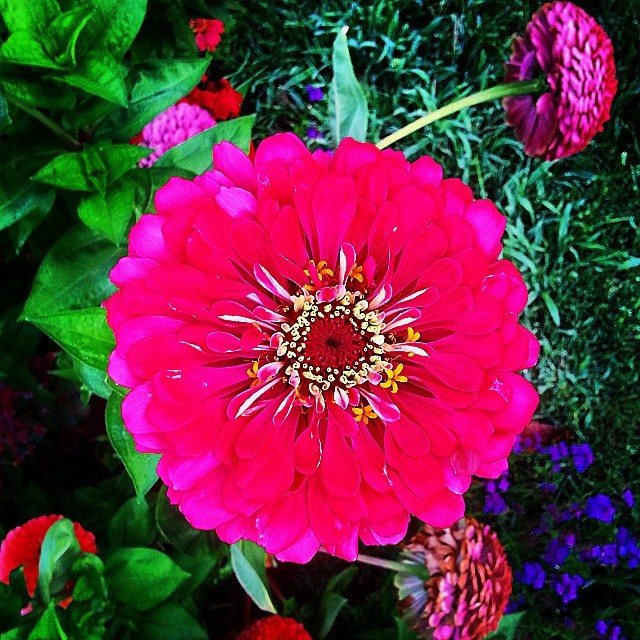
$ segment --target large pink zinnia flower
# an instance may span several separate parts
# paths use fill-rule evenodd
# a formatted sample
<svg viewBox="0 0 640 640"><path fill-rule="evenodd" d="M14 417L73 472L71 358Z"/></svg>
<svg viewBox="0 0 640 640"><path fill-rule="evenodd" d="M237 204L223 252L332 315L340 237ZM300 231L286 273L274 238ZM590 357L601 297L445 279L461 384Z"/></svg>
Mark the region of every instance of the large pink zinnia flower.
<svg viewBox="0 0 640 640"><path fill-rule="evenodd" d="M528 95L505 98L506 122L514 127L517 137L524 143L526 154L548 160L562 158L583 150L610 117L610 109L617 87L612 43L604 30L584 10L570 2L554 2L543 5L532 18L523 37L514 37L512 57L506 65L506 82L534 79L541 72L548 82L549 90L539 96Z"/></svg>
<svg viewBox="0 0 640 640"><path fill-rule="evenodd" d="M214 529L227 543L250 538L281 559L306 563L321 547L348 560L356 558L358 537L367 544L397 543L405 534L410 513L435 526L449 526L464 514L463 497L473 474L496 478L503 470L516 436L530 420L539 399L531 384L514 372L535 364L539 343L516 321L528 298L522 277L510 262L498 259L505 220L489 200L474 200L470 189L457 179L442 180L442 168L427 156L409 164L402 154L345 138L334 153L308 150L294 134L278 134L261 142L253 163L233 145L223 142L214 148L214 170L190 181L173 177L156 195L156 215L144 215L131 231L129 253L110 274L119 290L106 303L108 320L117 340L108 371L116 382L132 389L123 403L123 418L140 451L162 453L157 472L169 488L168 494L195 528Z"/></svg>

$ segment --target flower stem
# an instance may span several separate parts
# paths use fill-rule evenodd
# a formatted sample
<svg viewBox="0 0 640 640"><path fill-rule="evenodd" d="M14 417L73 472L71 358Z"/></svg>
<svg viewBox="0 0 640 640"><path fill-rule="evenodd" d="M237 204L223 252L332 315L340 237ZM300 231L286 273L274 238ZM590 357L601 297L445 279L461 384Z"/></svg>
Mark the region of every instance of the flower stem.
<svg viewBox="0 0 640 640"><path fill-rule="evenodd" d="M376 145L379 149L383 149L416 131L440 119L453 114L467 107L473 106L481 103L506 97L542 93L548 86L545 80L535 79L501 84L454 101L418 119L379 141Z"/></svg>
<svg viewBox="0 0 640 640"><path fill-rule="evenodd" d="M11 95L5 95L6 100L40 122L60 138L74 150L78 150L82 148L81 143L67 132L60 126L35 108L33 108L21 100Z"/></svg>
<svg viewBox="0 0 640 640"><path fill-rule="evenodd" d="M430 577L426 567L419 565L412 564L371 556L364 554L358 554L356 561L365 564L382 568L399 573L411 574L422 578L426 580Z"/></svg>

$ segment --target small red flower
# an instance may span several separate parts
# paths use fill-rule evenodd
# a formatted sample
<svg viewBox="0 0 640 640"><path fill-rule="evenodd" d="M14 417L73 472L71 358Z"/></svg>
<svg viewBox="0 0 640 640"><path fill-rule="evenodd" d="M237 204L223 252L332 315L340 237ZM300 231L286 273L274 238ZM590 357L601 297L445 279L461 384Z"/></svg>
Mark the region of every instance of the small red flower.
<svg viewBox="0 0 640 640"><path fill-rule="evenodd" d="M54 523L62 519L62 515L50 515L33 518L23 525L15 528L8 533L0 547L0 581L8 585L11 572L15 569L22 566L28 594L32 597L35 591L38 578L41 547L47 532ZM85 552L94 554L98 551L93 533L88 532L79 523L74 523L73 528L81 550Z"/></svg>
<svg viewBox="0 0 640 640"><path fill-rule="evenodd" d="M239 117L243 95L237 91L232 87L227 79L223 78L215 81L204 80L205 84L204 88L195 87L182 101L199 106L207 110L217 120L225 120Z"/></svg>
<svg viewBox="0 0 640 640"><path fill-rule="evenodd" d="M532 18L523 37L516 37L513 42L513 53L506 67L505 82L532 80L542 72L548 83L549 90L539 96L529 95L509 97L504 100L507 123L514 127L516 135L525 145L525 152L530 156L551 160L562 158L583 150L610 117L610 109L617 85L611 40L594 19L583 10L570 2L553 2L544 5Z"/></svg>
<svg viewBox="0 0 640 640"><path fill-rule="evenodd" d="M236 638L236 640L311 640L311 637L302 624L290 618L283 618L274 614L274 616L263 618L259 620L243 630Z"/></svg>
<svg viewBox="0 0 640 640"><path fill-rule="evenodd" d="M222 21L215 19L210 19L198 18L190 21L190 28L194 31L197 47L202 51L207 50L213 53L221 40L221 36L224 32L224 25Z"/></svg>

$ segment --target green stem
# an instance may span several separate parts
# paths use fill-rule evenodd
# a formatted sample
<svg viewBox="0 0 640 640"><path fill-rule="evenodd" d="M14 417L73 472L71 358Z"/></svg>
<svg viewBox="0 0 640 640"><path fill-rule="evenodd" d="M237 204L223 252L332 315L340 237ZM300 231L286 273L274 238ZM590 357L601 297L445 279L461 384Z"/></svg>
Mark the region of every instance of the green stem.
<svg viewBox="0 0 640 640"><path fill-rule="evenodd" d="M42 113L36 109L31 107L21 100L10 95L5 95L6 100L40 122L66 143L74 150L80 150L82 147L81 143L67 132L64 129Z"/></svg>
<svg viewBox="0 0 640 640"><path fill-rule="evenodd" d="M358 554L356 561L365 564L382 568L399 573L402 573L416 575L426 580L430 577L426 567L419 565L412 564L371 556L364 554Z"/></svg>
<svg viewBox="0 0 640 640"><path fill-rule="evenodd" d="M506 97L541 93L545 91L548 86L545 80L535 79L501 84L454 101L418 119L379 141L376 145L379 149L383 149L416 131L440 119L453 114L467 107L473 106L481 103Z"/></svg>

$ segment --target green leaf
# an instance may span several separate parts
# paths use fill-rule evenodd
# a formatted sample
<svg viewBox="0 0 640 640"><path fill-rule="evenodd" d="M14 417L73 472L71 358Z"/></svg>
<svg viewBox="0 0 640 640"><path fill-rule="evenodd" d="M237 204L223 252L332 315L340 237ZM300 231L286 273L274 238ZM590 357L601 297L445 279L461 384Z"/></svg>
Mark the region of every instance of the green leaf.
<svg viewBox="0 0 640 640"><path fill-rule="evenodd" d="M101 236L79 224L65 234L52 248L44 259L36 276L33 288L23 312L23 319L45 317L54 312L74 310L85 310L99 305L117 289L109 280L109 273L119 258L125 254L125 249L116 247Z"/></svg>
<svg viewBox="0 0 640 640"><path fill-rule="evenodd" d="M94 12L94 8L90 6L87 5L74 8L58 15L50 25L47 31L55 41L57 50L59 54L66 62L70 62L73 66L77 66L76 48L79 36L82 31L86 26Z"/></svg>
<svg viewBox="0 0 640 640"><path fill-rule="evenodd" d="M248 153L251 140L251 134L255 118L254 114L223 122L194 136L182 143L170 149L159 158L154 166L159 168L168 167L187 170L199 175L212 167L212 150L215 145L223 141L227 141L240 148L243 152Z"/></svg>
<svg viewBox="0 0 640 640"><path fill-rule="evenodd" d="M7 40L0 48L0 59L13 64L34 67L38 67L57 71L65 69L63 65L51 59L41 43L34 39L33 33L26 31L20 30L11 34Z"/></svg>
<svg viewBox="0 0 640 640"><path fill-rule="evenodd" d="M165 640L169 638L173 640L207 640L208 634L183 606L175 602L168 602L146 613L143 621L140 626L145 640Z"/></svg>
<svg viewBox="0 0 640 640"><path fill-rule="evenodd" d="M557 306L551 297L548 292L542 292L541 295L544 302L555 325L559 327L561 323L560 315Z"/></svg>
<svg viewBox="0 0 640 640"><path fill-rule="evenodd" d="M497 629L486 636L486 640L514 640L518 626L526 612L524 611L513 613L503 616Z"/></svg>
<svg viewBox="0 0 640 640"><path fill-rule="evenodd" d="M142 547L149 546L153 542L155 531L155 525L152 512L146 500L133 497L123 504L109 523L108 532L111 545L115 547Z"/></svg>
<svg viewBox="0 0 640 640"><path fill-rule="evenodd" d="M122 65L113 58L107 55L99 57L92 57L84 60L80 66L73 72L60 75L48 75L44 77L53 81L70 85L92 95L97 96L107 101L126 108L128 104L124 69Z"/></svg>
<svg viewBox="0 0 640 640"><path fill-rule="evenodd" d="M81 383L82 388L88 392L104 399L108 399L113 392L107 383L107 375L104 369L93 367L82 361L74 358L73 361L73 369L77 377Z"/></svg>
<svg viewBox="0 0 640 640"><path fill-rule="evenodd" d="M163 486L156 496L155 515L155 523L159 532L164 539L179 550L187 552L195 543L201 534L201 532L193 528L188 522L185 517L176 505L172 505L167 497L167 488Z"/></svg>
<svg viewBox="0 0 640 640"><path fill-rule="evenodd" d="M62 590L70 579L72 566L81 553L79 544L74 531L72 521L63 518L54 523L48 530L42 543L39 562L37 589L40 596L45 603L49 603L53 597Z"/></svg>
<svg viewBox="0 0 640 640"><path fill-rule="evenodd" d="M209 65L210 57L206 58L154 60L134 68L131 74L133 85L129 98L128 108L118 112L106 123L97 130L98 137L119 140L127 140L141 131L145 125L161 112L174 104L196 86Z"/></svg>
<svg viewBox="0 0 640 640"><path fill-rule="evenodd" d="M275 614L276 610L269 593L265 567L265 551L253 542L241 540L230 547L231 557L231 564L237 579L247 594L260 609Z"/></svg>
<svg viewBox="0 0 640 640"><path fill-rule="evenodd" d="M123 422L121 413L122 397L117 393L113 393L107 402L106 415L106 428L109 439L116 453L123 463L127 472L131 478L138 498L142 498L152 487L157 480L156 469L160 456L156 454L141 453L136 450L132 436L126 429Z"/></svg>
<svg viewBox="0 0 640 640"><path fill-rule="evenodd" d="M12 120L9 113L8 106L6 99L0 90L0 127L7 126L11 124Z"/></svg>
<svg viewBox="0 0 640 640"><path fill-rule="evenodd" d="M123 178L107 188L106 194L94 193L84 198L79 204L78 213L81 220L86 226L102 234L117 245L122 239L126 231L134 209L134 200L137 186L135 181Z"/></svg>
<svg viewBox="0 0 640 640"><path fill-rule="evenodd" d="M101 308L89 308L76 310L54 312L46 315L34 316L23 314L23 318L35 325L56 342L72 356L94 368L106 370L109 356L115 346L113 334L106 322L106 311Z"/></svg>
<svg viewBox="0 0 640 640"><path fill-rule="evenodd" d="M13 225L31 214L40 214L44 216L51 210L55 197L55 191L48 187L42 185L30 183L17 185L17 190L7 193L0 185L0 231Z"/></svg>
<svg viewBox="0 0 640 640"><path fill-rule="evenodd" d="M340 611L349 602L344 596L334 593L327 593L320 602L318 615L321 621L319 629L315 635L320 640L324 640L330 632Z"/></svg>
<svg viewBox="0 0 640 640"><path fill-rule="evenodd" d="M138 611L148 611L167 599L184 583L191 577L184 571L165 554L155 549L145 548L123 548L116 551L109 556L105 563L105 577L110 597Z"/></svg>
<svg viewBox="0 0 640 640"><path fill-rule="evenodd" d="M49 605L36 625L29 635L27 640L67 640L68 637L62 628L56 614L56 608L54 603L49 603Z"/></svg>
<svg viewBox="0 0 640 640"><path fill-rule="evenodd" d="M81 39L80 47L84 50L107 51L117 60L121 60L130 47L142 24L147 6L147 0L102 0L95 4L95 13Z"/></svg>
<svg viewBox="0 0 640 640"><path fill-rule="evenodd" d="M0 13L10 32L14 32L20 29L28 30L35 33L40 33L60 12L60 8L56 0L44 0L17 2L14 0L0 0Z"/></svg>
<svg viewBox="0 0 640 640"><path fill-rule="evenodd" d="M329 98L329 114L334 141L336 145L346 137L351 137L356 140L364 142L367 136L368 110L366 95L362 87L356 78L350 56L346 35L348 29L345 25L337 35L334 42L332 63L333 67L333 76Z"/></svg>

